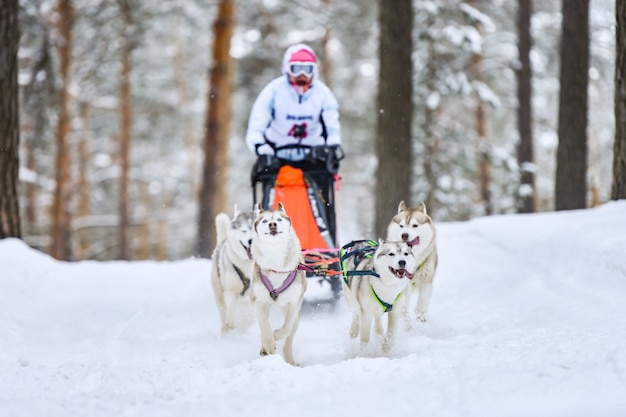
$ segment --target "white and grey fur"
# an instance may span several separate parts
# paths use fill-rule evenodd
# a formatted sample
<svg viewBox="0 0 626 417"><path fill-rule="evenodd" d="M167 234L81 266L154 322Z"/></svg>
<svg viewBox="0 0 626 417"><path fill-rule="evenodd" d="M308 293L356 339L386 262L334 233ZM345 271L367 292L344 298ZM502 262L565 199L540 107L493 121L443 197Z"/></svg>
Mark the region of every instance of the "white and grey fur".
<svg viewBox="0 0 626 417"><path fill-rule="evenodd" d="M285 361L296 366L293 356L293 339L299 324L301 310L307 283L304 271L297 269L303 262L300 243L283 205L279 202L277 210L262 210L259 205L255 206L256 219L254 225L254 235L252 249L254 264L252 276L251 297L261 332L261 355L275 354L276 348L276 342L285 338L283 353ZM296 276L290 286L273 298L262 280L261 274L266 276L274 288L280 288L292 271L296 271ZM270 311L272 307L277 307L283 312L284 322L282 326L276 330L272 330L270 322Z"/></svg>
<svg viewBox="0 0 626 417"><path fill-rule="evenodd" d="M211 281L220 315L222 333L226 333L236 327L238 311L250 303L250 286L253 262L251 252L253 233L254 213L250 211L242 212L235 206L232 221L226 213L219 213L215 219L217 244L212 256L213 263Z"/></svg>
<svg viewBox="0 0 626 417"><path fill-rule="evenodd" d="M432 219L428 216L425 204L423 202L416 208L409 208L403 200L399 204L397 213L390 221L387 231L387 240L402 240L409 244L416 260L417 269L414 273L414 278L405 298L405 304L404 315L407 325L410 326L409 312L411 307L411 299L412 293L418 293L418 299L415 309L416 319L422 322L426 321L433 288L433 283L438 261L438 255L436 243L436 231Z"/></svg>
<svg viewBox="0 0 626 417"><path fill-rule="evenodd" d="M376 334L383 336L382 315L387 313L388 317L387 329L383 342L382 348L384 352L389 352L392 347L397 322L402 313L401 303L403 292L410 283L412 278L411 271L416 269L415 258L407 243L400 241L386 241L381 239L377 248L372 256L363 258L355 267L352 262L348 262L345 272L355 270L376 272L379 276L372 274L351 276L348 272L347 280L342 280L344 296L353 313L353 317L350 329L350 337L355 338L360 335L361 346L369 342L372 323L373 319ZM387 312L383 306L381 301L392 306Z"/></svg>

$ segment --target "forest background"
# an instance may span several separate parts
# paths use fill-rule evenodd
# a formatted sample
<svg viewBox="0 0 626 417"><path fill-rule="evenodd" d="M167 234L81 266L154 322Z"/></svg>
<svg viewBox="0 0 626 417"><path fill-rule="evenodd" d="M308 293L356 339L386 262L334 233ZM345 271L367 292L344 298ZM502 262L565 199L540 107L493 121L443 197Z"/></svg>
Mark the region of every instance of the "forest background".
<svg viewBox="0 0 626 417"><path fill-rule="evenodd" d="M219 2L194 0L138 1L73 0L69 67L63 68L60 11L56 1L21 0L19 68L21 141L20 198L23 238L29 245L46 250L51 245L53 204L58 175L59 95L65 92L68 121L63 166L67 166L68 193L62 200L70 225L65 239L70 245L59 258L107 260L120 257L120 228L128 238L125 259L178 259L196 254L205 129L210 97L209 75L214 65ZM516 74L518 69L517 2L502 0L413 0L412 57L413 102L411 147L397 152L413 154L410 203L428 201L430 215L438 222L464 220L488 214L517 212L522 188L516 150L518 144ZM236 2L230 48L232 84L224 186L221 210L231 212L234 204L243 209L251 209L250 169L254 160L243 139L252 102L265 83L280 74L280 61L286 47L297 42L309 43L321 57L321 77L334 91L340 104L343 144L347 156L342 165L339 198L339 230L342 241L375 237L374 219L376 196L374 180L378 161L375 153L379 56L379 0L340 0L298 1L253 0ZM532 40L534 164L536 211L554 210L559 91L559 58L562 14L560 0L535 2L531 23ZM589 17L590 53L588 100L588 206L594 206L608 200L611 194L614 133L615 1L591 0ZM130 217L125 225L117 212L124 197ZM487 205L481 190L483 186L490 191ZM121 186L120 177L128 176L128 184ZM485 160L490 171L484 183Z"/></svg>

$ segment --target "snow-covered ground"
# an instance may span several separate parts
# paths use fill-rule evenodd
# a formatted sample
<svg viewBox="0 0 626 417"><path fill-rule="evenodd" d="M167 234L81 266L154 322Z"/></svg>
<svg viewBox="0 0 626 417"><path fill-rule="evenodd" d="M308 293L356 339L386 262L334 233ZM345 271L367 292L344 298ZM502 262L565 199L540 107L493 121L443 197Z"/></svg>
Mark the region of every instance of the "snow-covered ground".
<svg viewBox="0 0 626 417"><path fill-rule="evenodd" d="M14 239L0 240L0 416L48 417L91 416L361 416L596 416L626 416L626 200L583 211L502 216L438 225L440 260L428 323L399 332L395 349L385 357L376 339L364 349L347 335L351 316L342 299L334 308L306 309L294 342L294 357L303 367L287 366L280 356L259 357L259 332L255 323L223 338L209 280L211 260L192 259L166 263L148 262L60 263ZM312 281L308 283L312 293L318 284Z"/></svg>

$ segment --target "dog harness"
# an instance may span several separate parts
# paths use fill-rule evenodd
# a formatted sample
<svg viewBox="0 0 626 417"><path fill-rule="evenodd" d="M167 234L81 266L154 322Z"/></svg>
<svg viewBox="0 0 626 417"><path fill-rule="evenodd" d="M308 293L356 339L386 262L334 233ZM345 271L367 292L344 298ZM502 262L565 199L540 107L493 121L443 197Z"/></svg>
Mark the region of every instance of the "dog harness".
<svg viewBox="0 0 626 417"><path fill-rule="evenodd" d="M246 292L250 286L250 279L233 263L232 265L237 274L242 282L243 286L243 290L240 294L242 297Z"/></svg>
<svg viewBox="0 0 626 417"><path fill-rule="evenodd" d="M280 287L274 288L269 279L259 269L259 273L262 281L265 286L269 292L270 297L275 301L280 293L284 292L295 280L297 270L291 271L288 276L281 285Z"/></svg>
<svg viewBox="0 0 626 417"><path fill-rule="evenodd" d="M354 276L360 276L371 275L379 278L381 276L373 270L348 270L346 264L349 258L353 258L353 262L355 267L366 257L371 257L376 250L379 243L371 240L356 240L358 241L353 241L343 246L340 250L340 263L344 281L348 286L349 282L349 277ZM361 247L356 248L354 247L358 245Z"/></svg>
<svg viewBox="0 0 626 417"><path fill-rule="evenodd" d="M348 286L349 282L349 277L354 276L364 276L368 275L380 278L380 276L374 269L370 270L347 270L346 265L350 257L353 258L354 266L358 265L365 257L371 257L378 247L378 243L372 240L356 240L358 241L353 241L343 246L340 251L340 263L344 281ZM388 303L381 299L375 291L372 284L370 287L371 291L375 299L382 308L384 313L391 311L395 303L401 296L402 292L399 293L393 303ZM424 264L422 263L420 267Z"/></svg>
<svg viewBox="0 0 626 417"><path fill-rule="evenodd" d="M402 291L398 294L393 303L388 303L382 300L377 294L374 289L372 285L370 285L371 291L374 297L379 304L383 309L384 313L388 312L392 310L395 303L400 297L402 295Z"/></svg>
<svg viewBox="0 0 626 417"><path fill-rule="evenodd" d="M423 267L426 262L428 261L429 257L426 257L418 266L416 269L416 272Z"/></svg>

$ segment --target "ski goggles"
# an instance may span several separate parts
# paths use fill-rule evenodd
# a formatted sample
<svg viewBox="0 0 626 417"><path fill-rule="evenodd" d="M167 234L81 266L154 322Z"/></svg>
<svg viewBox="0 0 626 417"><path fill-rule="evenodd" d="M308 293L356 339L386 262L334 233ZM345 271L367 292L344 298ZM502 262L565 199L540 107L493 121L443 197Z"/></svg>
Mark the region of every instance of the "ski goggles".
<svg viewBox="0 0 626 417"><path fill-rule="evenodd" d="M287 68L287 72L290 76L295 77L302 75L308 77L312 76L316 68L316 64L311 62L289 62Z"/></svg>

